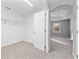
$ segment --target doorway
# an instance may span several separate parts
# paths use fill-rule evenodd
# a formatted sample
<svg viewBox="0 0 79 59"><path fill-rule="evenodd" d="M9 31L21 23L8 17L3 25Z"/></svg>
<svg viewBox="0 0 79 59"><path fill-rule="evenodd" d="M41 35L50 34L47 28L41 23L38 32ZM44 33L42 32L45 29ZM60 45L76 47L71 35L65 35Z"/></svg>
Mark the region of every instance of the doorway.
<svg viewBox="0 0 79 59"><path fill-rule="evenodd" d="M51 33L50 31L51 35L51 40L53 40L61 44L68 45L72 44L68 41L73 41L71 40L70 27L70 19L66 19L64 20L52 21L50 21L50 29Z"/></svg>
<svg viewBox="0 0 79 59"><path fill-rule="evenodd" d="M70 26L70 19L63 19L65 20L51 21L50 22L50 41L51 47L50 52L51 54L55 54L55 56L61 56L58 58L62 58L62 56L67 57L71 59L73 58L72 53L72 47L73 43L72 45L73 41L74 40L71 40Z"/></svg>

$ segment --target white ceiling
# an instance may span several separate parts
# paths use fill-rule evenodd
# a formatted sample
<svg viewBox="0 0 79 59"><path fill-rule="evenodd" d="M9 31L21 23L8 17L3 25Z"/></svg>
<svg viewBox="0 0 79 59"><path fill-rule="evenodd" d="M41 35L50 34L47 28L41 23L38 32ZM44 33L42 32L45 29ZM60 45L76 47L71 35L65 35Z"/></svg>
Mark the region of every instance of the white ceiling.
<svg viewBox="0 0 79 59"><path fill-rule="evenodd" d="M47 0L47 2L49 10L51 10L55 8L60 5L68 5L66 4L71 5L73 5L75 0Z"/></svg>
<svg viewBox="0 0 79 59"><path fill-rule="evenodd" d="M32 14L39 11L44 9L44 6L41 5L44 5L40 3L43 1L37 0L29 0L29 2L30 2L35 6L33 7L29 6L24 0L3 0L1 1L2 5L1 3L2 7L1 5L2 9L6 9L4 8L7 7L12 8L10 10L15 12L23 16L24 15Z"/></svg>
<svg viewBox="0 0 79 59"><path fill-rule="evenodd" d="M74 0L29 0L29 2L30 2L35 6L33 7L29 6L24 0L1 0L2 5L1 3L2 10L7 8L4 7L8 7L11 8L10 10L18 14L23 16L26 15L32 14L42 10L45 9L49 8L50 10L58 5L63 4L67 4L65 3L69 4L67 3L72 4L73 4Z"/></svg>

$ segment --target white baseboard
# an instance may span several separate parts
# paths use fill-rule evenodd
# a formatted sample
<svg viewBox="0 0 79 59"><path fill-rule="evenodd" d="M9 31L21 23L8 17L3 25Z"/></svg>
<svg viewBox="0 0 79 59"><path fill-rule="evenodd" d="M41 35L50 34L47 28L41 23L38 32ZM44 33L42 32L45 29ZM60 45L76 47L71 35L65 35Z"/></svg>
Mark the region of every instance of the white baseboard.
<svg viewBox="0 0 79 59"><path fill-rule="evenodd" d="M72 54L74 58L75 59L77 59L76 55L73 53Z"/></svg>
<svg viewBox="0 0 79 59"><path fill-rule="evenodd" d="M58 43L69 46L71 45L69 44L59 40L54 39L50 39Z"/></svg>
<svg viewBox="0 0 79 59"><path fill-rule="evenodd" d="M32 45L34 45L33 42L31 42L27 40L22 40Z"/></svg>
<svg viewBox="0 0 79 59"><path fill-rule="evenodd" d="M33 43L25 40L18 40L20 41L16 41L4 44L2 45L1 43L1 47L5 47L9 45L10 45L23 41L28 43L32 45L33 45Z"/></svg>
<svg viewBox="0 0 79 59"><path fill-rule="evenodd" d="M1 43L1 47L6 47L6 46L14 44L22 41L23 40L18 40L20 41L17 41L9 43L4 44L2 45Z"/></svg>

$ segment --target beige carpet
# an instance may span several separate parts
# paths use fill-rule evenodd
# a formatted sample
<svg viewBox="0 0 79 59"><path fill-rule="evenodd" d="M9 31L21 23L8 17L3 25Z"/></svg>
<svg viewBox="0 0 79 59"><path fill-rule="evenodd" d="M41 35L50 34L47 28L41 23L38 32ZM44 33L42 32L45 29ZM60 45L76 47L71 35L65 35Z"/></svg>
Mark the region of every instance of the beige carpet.
<svg viewBox="0 0 79 59"><path fill-rule="evenodd" d="M71 53L71 47L63 45L60 44L52 41L51 40L52 44L53 48L52 48L51 52L47 54L48 53L43 52L38 49L34 47L30 44L26 42L21 42L11 45L7 46L2 48L1 53L1 59L73 59L73 57Z"/></svg>

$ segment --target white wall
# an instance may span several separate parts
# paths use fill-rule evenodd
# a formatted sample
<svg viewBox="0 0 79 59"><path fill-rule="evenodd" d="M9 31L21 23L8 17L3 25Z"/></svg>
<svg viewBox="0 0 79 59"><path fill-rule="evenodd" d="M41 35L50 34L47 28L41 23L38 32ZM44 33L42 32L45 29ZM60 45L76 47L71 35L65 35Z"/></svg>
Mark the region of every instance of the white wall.
<svg viewBox="0 0 79 59"><path fill-rule="evenodd" d="M23 25L20 23L16 23L9 21L4 22L2 19L1 30L1 42L2 46L8 45L16 42L21 41L24 39L23 32L21 31L25 31L23 29Z"/></svg>
<svg viewBox="0 0 79 59"><path fill-rule="evenodd" d="M34 16L33 15L29 15L29 16L24 18L25 22L24 20L25 23L24 28L25 33L24 31L24 41L26 41L32 43L33 43L33 32L34 20Z"/></svg>
<svg viewBox="0 0 79 59"><path fill-rule="evenodd" d="M16 42L21 41L24 39L24 25L22 24L24 24L22 20L21 22L22 18L23 17L19 17L21 16L17 14L11 10L4 9L0 11L2 12L1 15L1 45L2 47L7 45L12 44Z"/></svg>
<svg viewBox="0 0 79 59"><path fill-rule="evenodd" d="M33 37L33 15L29 15L23 16L16 14L14 11L10 10L9 10L2 8L1 13L2 11L1 16L1 21L2 19L1 24L2 22L1 27L1 33L2 31L1 36L1 45L3 46L11 44L16 42L23 41L31 42L32 44L33 40L32 41Z"/></svg>

